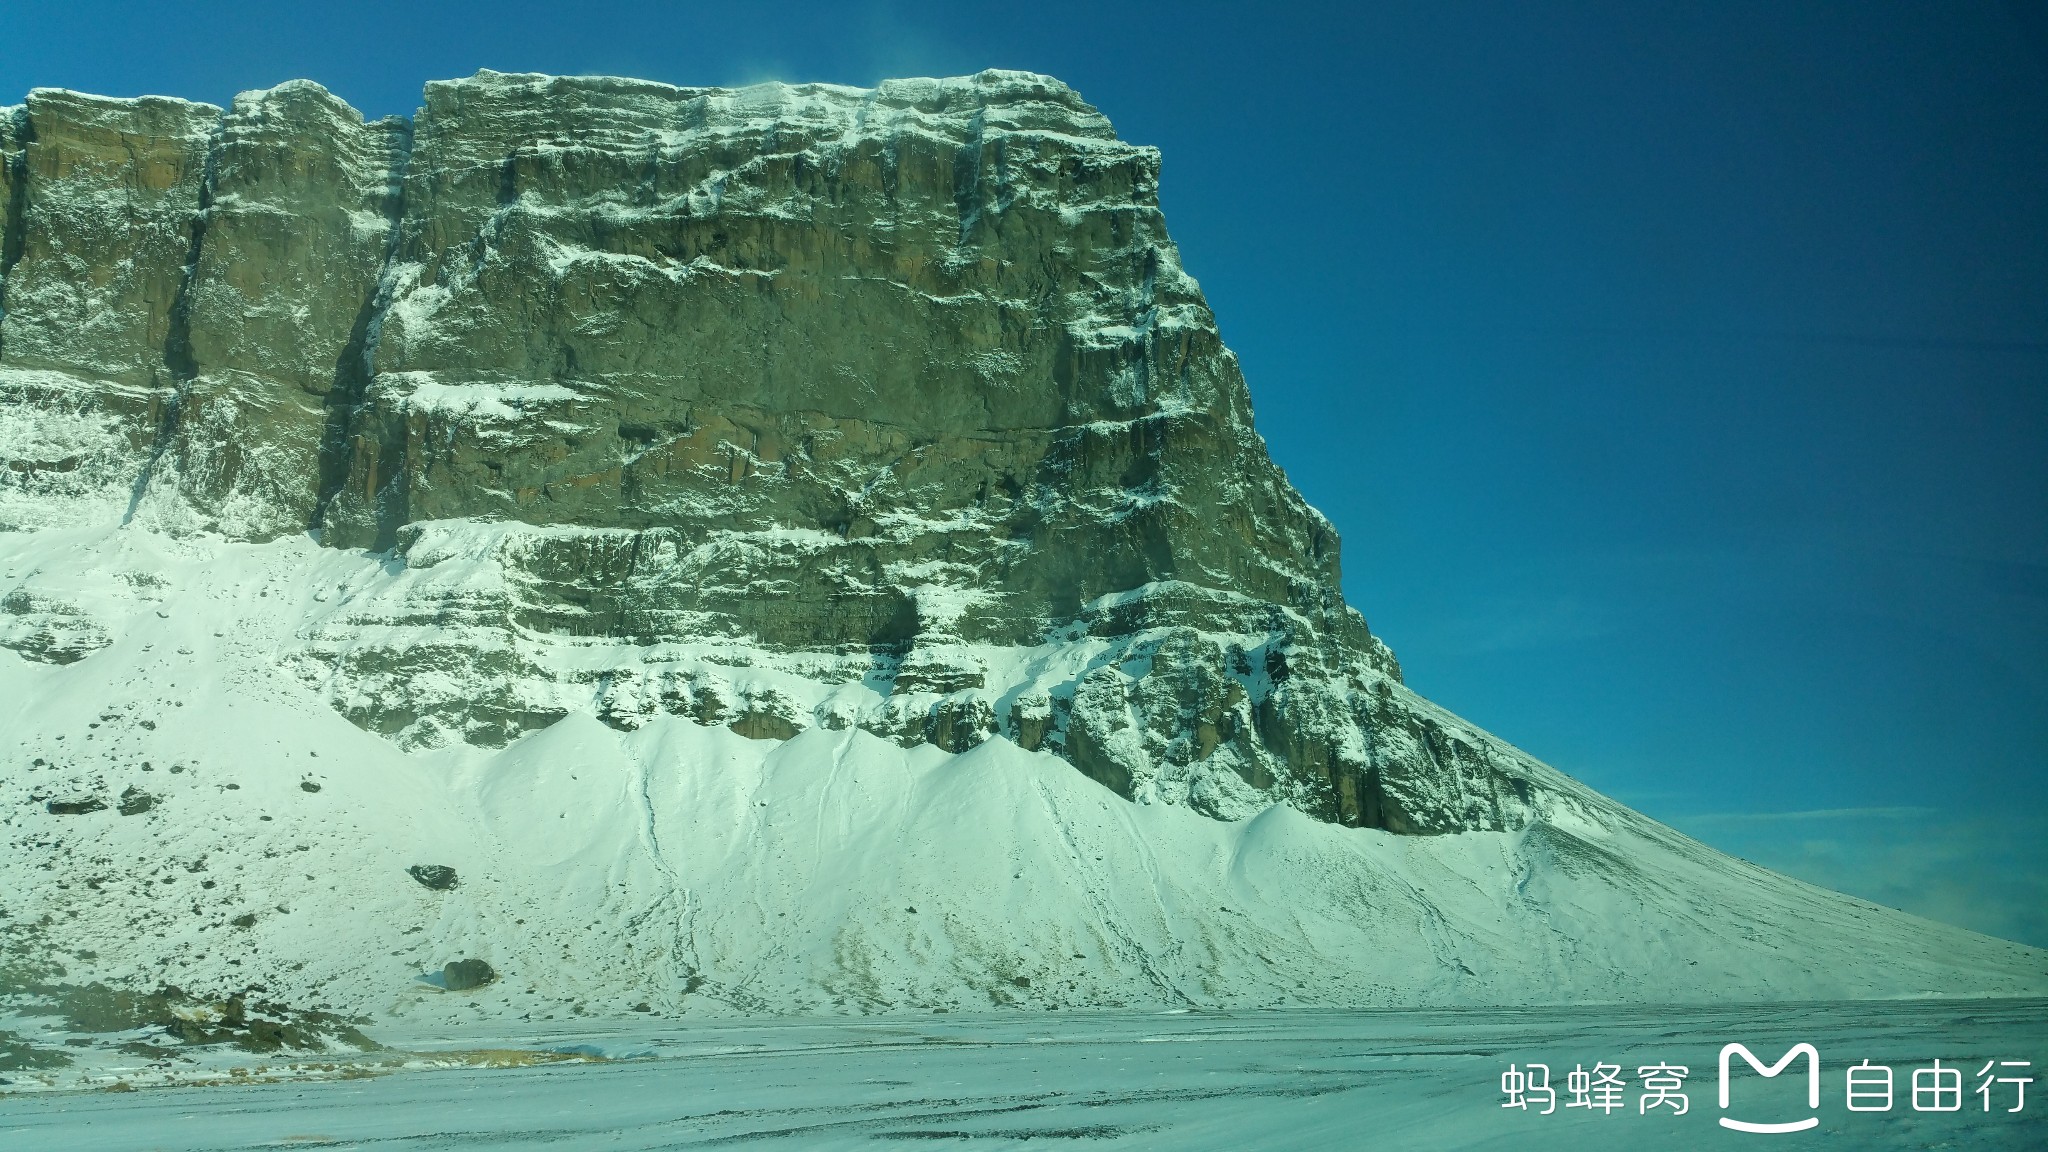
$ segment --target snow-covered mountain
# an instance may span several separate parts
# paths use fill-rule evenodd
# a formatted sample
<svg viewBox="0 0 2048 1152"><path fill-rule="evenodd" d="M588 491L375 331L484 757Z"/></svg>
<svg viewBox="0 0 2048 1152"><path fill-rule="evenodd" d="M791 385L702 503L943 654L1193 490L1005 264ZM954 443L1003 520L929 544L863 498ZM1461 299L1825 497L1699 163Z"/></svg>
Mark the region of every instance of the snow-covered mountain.
<svg viewBox="0 0 2048 1152"><path fill-rule="evenodd" d="M242 95L231 108L39 90L0 116L0 305L0 830L0 900L15 985L254 990L301 1010L758 1011L1113 1005L1387 1004L2005 994L2048 991L2048 956L1806 886L1718 854L1608 800L1418 697L1339 589L1338 538L1265 455L1242 379L1157 210L1158 153L1119 141L1105 119L1059 82L1031 74L730 90L489 73L430 85L417 117L370 122L310 82ZM459 958L488 961L498 980L455 999L415 979Z"/></svg>

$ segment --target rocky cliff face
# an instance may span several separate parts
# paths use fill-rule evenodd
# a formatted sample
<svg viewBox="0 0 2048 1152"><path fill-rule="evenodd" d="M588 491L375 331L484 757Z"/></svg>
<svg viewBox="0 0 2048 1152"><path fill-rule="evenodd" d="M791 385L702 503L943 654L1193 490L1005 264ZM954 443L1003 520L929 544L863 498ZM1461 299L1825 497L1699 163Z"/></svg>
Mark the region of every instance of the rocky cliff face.
<svg viewBox="0 0 2048 1152"><path fill-rule="evenodd" d="M1409 832L1518 828L1563 797L1547 769L1441 718L1403 690L1396 661L1339 594L1338 537L1267 458L1237 365L1167 233L1157 202L1159 162L1058 81L1019 72L885 83L875 90L774 84L739 90L488 73L429 85L417 117L373 122L306 81L239 96L230 110L166 99L114 100L40 89L0 116L6 247L0 282L0 528L31 530L116 518L159 531L258 542L309 531L329 547L389 553L377 576L337 584L307 606L282 665L357 724L408 746L505 743L580 710L627 730L669 713L765 740L848 726L959 753L995 736L1056 754L1123 796L1238 818L1280 801L1326 821ZM10 594L8 644L40 659L81 659L92 651L91 612L26 583Z"/></svg>

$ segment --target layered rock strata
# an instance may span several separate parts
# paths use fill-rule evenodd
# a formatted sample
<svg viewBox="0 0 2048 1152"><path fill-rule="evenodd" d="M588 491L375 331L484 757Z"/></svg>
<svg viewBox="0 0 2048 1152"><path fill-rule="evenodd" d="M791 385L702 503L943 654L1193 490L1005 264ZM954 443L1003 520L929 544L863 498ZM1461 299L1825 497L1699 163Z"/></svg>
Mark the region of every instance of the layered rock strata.
<svg viewBox="0 0 2048 1152"><path fill-rule="evenodd" d="M1413 833L1520 827L1563 800L1539 764L1444 720L1400 687L1396 661L1341 596L1337 533L1290 485L1254 433L1246 384L1158 209L1159 153L1118 140L1107 119L1054 79L1008 72L856 88L773 84L735 90L489 73L428 86L416 117L372 122L307 81L242 95L229 107L40 90L0 116L6 247L0 267L0 528L33 530L118 516L141 528L259 542L307 531L331 547L387 553L390 563L302 605L301 645L280 660L357 724L408 745L501 744L581 710L623 729L672 713L764 740L848 725L961 752L995 736L1054 753L1120 794L1236 818L1281 801L1323 820ZM90 621L45 590L16 589L0 640L35 658L89 658Z"/></svg>

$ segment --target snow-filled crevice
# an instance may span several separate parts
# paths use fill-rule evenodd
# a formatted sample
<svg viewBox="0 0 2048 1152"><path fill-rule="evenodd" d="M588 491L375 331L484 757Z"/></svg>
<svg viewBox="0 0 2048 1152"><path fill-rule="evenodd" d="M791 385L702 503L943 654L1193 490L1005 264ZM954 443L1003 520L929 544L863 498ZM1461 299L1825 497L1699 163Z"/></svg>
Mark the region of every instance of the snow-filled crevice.
<svg viewBox="0 0 2048 1152"><path fill-rule="evenodd" d="M413 152L414 126L410 119L401 119L402 128L386 174L387 197L381 207L386 223L385 252L376 281L364 287L362 300L345 346L336 361L333 385L328 393L319 450L317 495L308 527L317 530L323 528L329 508L348 479L353 449L374 371L377 336L381 332L383 315L392 302L406 207L404 185Z"/></svg>
<svg viewBox="0 0 2048 1152"><path fill-rule="evenodd" d="M968 139L956 150L954 164L954 195L959 224L958 246L964 247L969 243L980 215L980 169L986 129L986 109L976 113L969 127Z"/></svg>

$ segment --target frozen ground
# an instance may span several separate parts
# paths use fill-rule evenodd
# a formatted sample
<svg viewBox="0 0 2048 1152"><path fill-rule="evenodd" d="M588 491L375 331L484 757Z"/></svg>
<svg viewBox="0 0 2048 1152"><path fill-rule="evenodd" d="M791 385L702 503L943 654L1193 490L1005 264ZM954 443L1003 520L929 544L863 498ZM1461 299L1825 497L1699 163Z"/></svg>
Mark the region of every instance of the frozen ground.
<svg viewBox="0 0 2048 1152"><path fill-rule="evenodd" d="M1672 1009L1449 1009L1363 1012L1077 1013L689 1024L641 1019L590 1031L376 1031L377 1038L419 1054L493 1051L498 1065L254 1085L0 1096L0 1148L171 1151L307 1146L347 1149L676 1148L729 1145L813 1149L1062 1146L1176 1149L1497 1148L1528 1152L1617 1148L2039 1149L2048 1146L2048 1103L2030 1092L2020 1114L2004 1084L1985 1113L1970 1074L1991 1059L2048 1064L2048 1003L2039 1001L1877 1002ZM1548 1116L1503 1109L1498 1080L1508 1065L1535 1060L1559 1070L1607 1061L1625 1068L1625 1109L1609 1113L1561 1107ZM1936 1058L1965 1070L1960 1112L1916 1113L1904 1095L1889 1113L1850 1113L1844 1106L1844 1068L1863 1059L1894 1067L1901 1082ZM1801 1086L1737 1075L1728 1113L1717 1107L1716 1055L1725 1042L1743 1042L1769 1062L1797 1042L1813 1043L1822 1059L1822 1104L1804 1109ZM1658 1062L1686 1066L1687 1114L1640 1113L1636 1068ZM1722 1130L1722 1115L1777 1121L1818 1114L1818 1129L1769 1137ZM583 1062L519 1066L517 1057L580 1052Z"/></svg>

